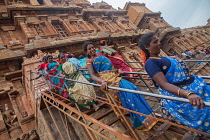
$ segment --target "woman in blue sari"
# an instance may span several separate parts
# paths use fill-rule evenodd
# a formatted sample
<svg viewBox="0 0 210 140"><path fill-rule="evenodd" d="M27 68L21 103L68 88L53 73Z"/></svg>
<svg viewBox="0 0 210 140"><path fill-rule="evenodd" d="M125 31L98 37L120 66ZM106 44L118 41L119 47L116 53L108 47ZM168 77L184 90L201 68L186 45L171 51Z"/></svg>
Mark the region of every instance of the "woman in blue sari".
<svg viewBox="0 0 210 140"><path fill-rule="evenodd" d="M176 97L181 97L189 99L190 104L176 101L163 99L161 100L164 107L174 118L178 120L183 124L192 128L197 129L210 134L210 107L204 107L204 102L210 102L210 88L203 79L195 75L190 74L188 69L187 69L185 64L181 60L177 58L161 57L159 56L160 50L160 43L155 33L149 33L141 37L140 43L140 48L142 51L143 58L145 58L145 68L150 77L158 84L159 92L164 95Z"/></svg>
<svg viewBox="0 0 210 140"><path fill-rule="evenodd" d="M132 83L118 76L118 71L113 69L113 68L112 64L110 60L104 56L97 56L95 49L95 48L91 42L85 42L87 43L83 44L84 50L88 56L87 63L87 67L93 80L102 85L103 89L107 90L107 85L117 87L133 90L138 90L138 88ZM143 96L139 95L140 94L135 94L122 91L119 91L108 89L108 91L111 95L115 102L120 106L122 106L128 109L132 110L148 115L154 116L154 112L146 101ZM132 120L132 125L136 128L137 128L143 131L149 131L152 135L156 135L160 134L160 131L156 130L153 126L157 123L156 119L150 118L143 116L130 112L130 116Z"/></svg>
<svg viewBox="0 0 210 140"><path fill-rule="evenodd" d="M57 62L53 61L53 56L51 55L49 55L47 56L48 64L45 70L45 73L49 75L55 76L59 76L59 73L58 68L59 64ZM65 88L64 82L63 79L56 78L52 77L47 77L47 79L51 86L51 88L55 89L57 92L57 93L61 95L63 91L62 87L63 88Z"/></svg>

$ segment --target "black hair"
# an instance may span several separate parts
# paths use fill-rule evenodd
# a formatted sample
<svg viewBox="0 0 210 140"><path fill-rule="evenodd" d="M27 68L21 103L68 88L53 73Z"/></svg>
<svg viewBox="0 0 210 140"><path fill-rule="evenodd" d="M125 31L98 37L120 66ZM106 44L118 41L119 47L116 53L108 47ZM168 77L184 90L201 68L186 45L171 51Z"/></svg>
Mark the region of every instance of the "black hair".
<svg viewBox="0 0 210 140"><path fill-rule="evenodd" d="M73 55L70 54L65 57L69 58L73 58Z"/></svg>
<svg viewBox="0 0 210 140"><path fill-rule="evenodd" d="M80 59L86 58L82 55L81 55L77 58Z"/></svg>
<svg viewBox="0 0 210 140"><path fill-rule="evenodd" d="M65 50L61 50L61 53L67 53L67 51Z"/></svg>
<svg viewBox="0 0 210 140"><path fill-rule="evenodd" d="M151 41L152 41L152 39L155 34L154 32L149 32L151 33L148 33L142 36L139 43L139 48L144 51L146 55L146 59L148 59L150 56L150 54L146 47L147 46L149 46Z"/></svg>
<svg viewBox="0 0 210 140"><path fill-rule="evenodd" d="M42 61L45 61L47 58L47 56L43 56L42 59Z"/></svg>
<svg viewBox="0 0 210 140"><path fill-rule="evenodd" d="M83 49L85 52L86 54L87 52L87 46L90 44L94 45L93 44L92 42L85 42L83 45ZM91 56L87 54L87 57L90 58Z"/></svg>
<svg viewBox="0 0 210 140"><path fill-rule="evenodd" d="M99 45L104 46L105 46L106 41L104 40L105 41L101 41L103 40L99 41Z"/></svg>
<svg viewBox="0 0 210 140"><path fill-rule="evenodd" d="M65 57L64 53L59 53L58 58L60 61L60 58L63 54Z"/></svg>
<svg viewBox="0 0 210 140"><path fill-rule="evenodd" d="M52 57L53 59L53 56L52 55L48 55L47 58L48 61L48 58Z"/></svg>

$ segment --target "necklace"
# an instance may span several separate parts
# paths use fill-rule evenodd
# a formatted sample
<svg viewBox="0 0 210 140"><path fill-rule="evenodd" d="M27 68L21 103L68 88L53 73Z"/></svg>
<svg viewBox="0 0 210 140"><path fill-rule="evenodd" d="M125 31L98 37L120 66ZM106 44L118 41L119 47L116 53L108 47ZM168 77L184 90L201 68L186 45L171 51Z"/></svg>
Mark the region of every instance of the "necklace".
<svg viewBox="0 0 210 140"><path fill-rule="evenodd" d="M149 59L162 59L159 57L149 57Z"/></svg>

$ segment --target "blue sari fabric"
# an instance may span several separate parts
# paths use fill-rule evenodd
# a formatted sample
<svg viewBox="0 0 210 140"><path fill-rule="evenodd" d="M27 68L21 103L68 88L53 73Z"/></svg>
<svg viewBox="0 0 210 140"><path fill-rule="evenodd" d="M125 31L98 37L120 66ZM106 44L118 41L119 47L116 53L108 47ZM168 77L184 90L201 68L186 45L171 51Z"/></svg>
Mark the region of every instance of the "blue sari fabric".
<svg viewBox="0 0 210 140"><path fill-rule="evenodd" d="M86 62L87 58L81 58L83 59L79 59L79 63L81 67L85 67L86 66ZM90 77L91 79L90 75L85 75L90 73L87 71L83 71L82 73L84 77L89 79Z"/></svg>
<svg viewBox="0 0 210 140"><path fill-rule="evenodd" d="M191 104L174 101L170 100L162 99L162 102L164 106L172 115L175 118L185 125L202 131L210 134L210 108L205 106L204 110L199 109L195 106L192 106ZM171 63L171 67L165 75L170 84L177 83L178 81L182 81L186 79L189 79L190 76L188 70L185 65L182 61L166 57L165 58L169 59ZM180 88L186 90L194 92L199 96L201 97L203 101L208 102L210 102L210 86L208 86L204 80L195 75L193 75L194 77L194 81L190 84L182 86L180 86ZM175 95L168 92L164 90L159 87L159 92L164 95L177 97L179 97Z"/></svg>
<svg viewBox="0 0 210 140"><path fill-rule="evenodd" d="M67 62L72 62L76 67L77 68L81 67L78 59L74 58L69 58Z"/></svg>
<svg viewBox="0 0 210 140"><path fill-rule="evenodd" d="M87 58L81 58L83 59L79 59L79 63L81 67L85 67L86 66L86 62Z"/></svg>
<svg viewBox="0 0 210 140"><path fill-rule="evenodd" d="M58 94L62 95L61 94L63 90L62 88L65 88L64 81L64 80L57 78L52 77L48 77L48 80L51 86L51 88L53 88L57 90L58 92ZM47 67L49 75L58 76L60 75L56 75L60 72L57 70L59 64L58 63L53 61L54 62L49 63Z"/></svg>
<svg viewBox="0 0 210 140"><path fill-rule="evenodd" d="M153 111L142 95L131 93L126 92L122 91L119 91L119 95L120 101L123 107L132 110L148 115L153 115ZM157 122L156 120L152 118L148 118L144 116L143 116L130 112L130 116L132 120L132 125L136 128L138 128L147 131L153 127ZM96 73L99 73L105 71L113 70L113 68L112 64L110 60L104 56L99 56L94 60L93 65L93 67ZM138 88L132 83L124 79L121 79L119 85L120 88L123 88L133 90L138 90ZM105 75L104 77L106 77Z"/></svg>

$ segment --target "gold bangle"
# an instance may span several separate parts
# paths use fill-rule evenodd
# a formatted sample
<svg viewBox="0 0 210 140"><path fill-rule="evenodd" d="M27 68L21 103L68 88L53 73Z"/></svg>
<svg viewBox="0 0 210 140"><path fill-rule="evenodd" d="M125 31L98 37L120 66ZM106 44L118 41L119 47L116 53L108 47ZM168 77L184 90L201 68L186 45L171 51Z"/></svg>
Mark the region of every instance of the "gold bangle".
<svg viewBox="0 0 210 140"><path fill-rule="evenodd" d="M184 93L184 97L186 97L186 98L193 92L189 91L187 91Z"/></svg>
<svg viewBox="0 0 210 140"><path fill-rule="evenodd" d="M93 63L86 63L86 65L91 64Z"/></svg>
<svg viewBox="0 0 210 140"><path fill-rule="evenodd" d="M194 92L190 92L185 96L187 97L192 94L196 94Z"/></svg>
<svg viewBox="0 0 210 140"><path fill-rule="evenodd" d="M180 92L181 88L179 88L178 91L178 96L180 96Z"/></svg>
<svg viewBox="0 0 210 140"><path fill-rule="evenodd" d="M186 95L188 92L189 91L185 91L182 96L185 97L186 97Z"/></svg>

